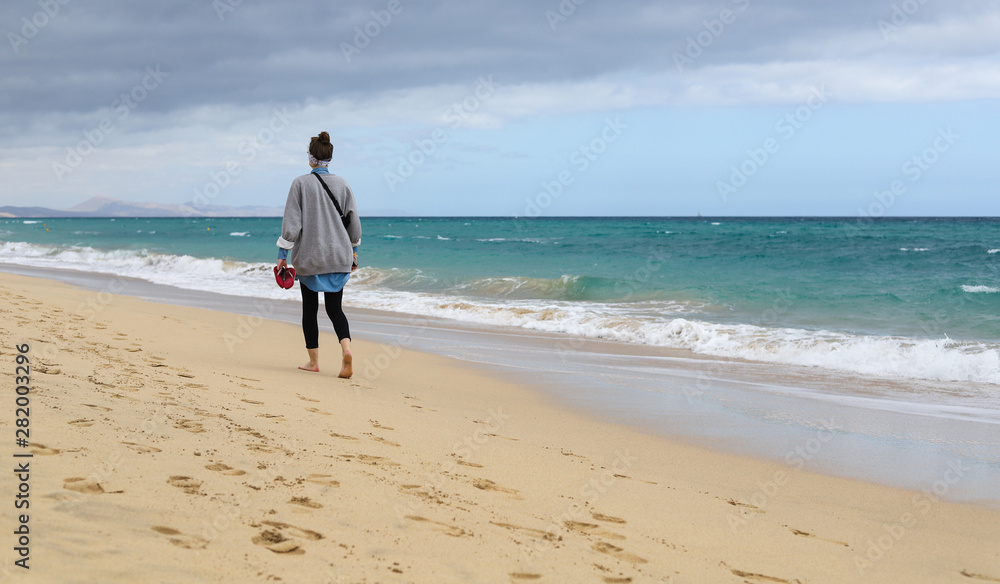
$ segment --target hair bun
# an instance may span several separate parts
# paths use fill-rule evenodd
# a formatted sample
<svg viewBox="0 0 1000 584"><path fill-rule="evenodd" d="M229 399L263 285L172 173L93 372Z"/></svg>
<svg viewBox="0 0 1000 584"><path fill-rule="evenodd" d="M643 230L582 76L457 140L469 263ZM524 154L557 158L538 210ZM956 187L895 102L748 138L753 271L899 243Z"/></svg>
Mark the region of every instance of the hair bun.
<svg viewBox="0 0 1000 584"><path fill-rule="evenodd" d="M330 135L326 132L324 131L319 134L318 139L319 143L322 144L330 144Z"/></svg>

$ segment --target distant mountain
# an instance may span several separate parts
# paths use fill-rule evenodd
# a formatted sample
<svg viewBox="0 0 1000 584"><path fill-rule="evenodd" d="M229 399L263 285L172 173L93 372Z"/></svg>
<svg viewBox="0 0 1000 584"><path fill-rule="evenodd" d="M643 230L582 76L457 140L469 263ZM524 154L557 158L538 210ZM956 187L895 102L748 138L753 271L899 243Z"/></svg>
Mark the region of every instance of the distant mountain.
<svg viewBox="0 0 1000 584"><path fill-rule="evenodd" d="M195 207L191 204L166 204L130 202L99 196L87 200L69 209L61 210L39 207L0 206L0 217L34 218L43 217L280 217L283 213L283 207L246 206L240 207L209 205Z"/></svg>

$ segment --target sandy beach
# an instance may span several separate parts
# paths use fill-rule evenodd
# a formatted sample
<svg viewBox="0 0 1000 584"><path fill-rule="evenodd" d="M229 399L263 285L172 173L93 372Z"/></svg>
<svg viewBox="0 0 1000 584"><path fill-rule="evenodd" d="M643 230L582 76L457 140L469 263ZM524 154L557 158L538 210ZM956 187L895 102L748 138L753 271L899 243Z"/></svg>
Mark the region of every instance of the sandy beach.
<svg viewBox="0 0 1000 584"><path fill-rule="evenodd" d="M1 581L62 582L548 582L641 583L1000 582L1000 512L941 499L965 471L957 463L922 493L811 473L792 461L786 465L702 449L570 411L547 397L454 360L360 340L355 343L355 378L337 379L336 339L324 334L320 374L295 370L304 357L300 329L294 325L214 311L152 303L107 292L90 292L48 280L5 274L0 305L7 410L1 420L9 461L30 461L30 478L4 472L0 491L11 500L28 485L30 508L19 510L6 503L0 520L7 535ZM30 447L15 447L15 356L25 343L30 346ZM15 565L19 514L29 513L29 571ZM819 428L801 454L829 439L830 431Z"/></svg>

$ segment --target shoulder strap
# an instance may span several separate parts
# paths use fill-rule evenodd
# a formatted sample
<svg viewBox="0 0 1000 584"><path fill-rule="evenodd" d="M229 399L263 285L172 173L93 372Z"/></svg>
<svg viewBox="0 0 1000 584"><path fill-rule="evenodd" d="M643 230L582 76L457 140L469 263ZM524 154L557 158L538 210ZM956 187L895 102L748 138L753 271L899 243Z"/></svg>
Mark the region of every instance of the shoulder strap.
<svg viewBox="0 0 1000 584"><path fill-rule="evenodd" d="M344 220L344 215L342 211L333 194L326 183L320 176L319 174L313 173L319 181L329 196L342 220Z"/></svg>

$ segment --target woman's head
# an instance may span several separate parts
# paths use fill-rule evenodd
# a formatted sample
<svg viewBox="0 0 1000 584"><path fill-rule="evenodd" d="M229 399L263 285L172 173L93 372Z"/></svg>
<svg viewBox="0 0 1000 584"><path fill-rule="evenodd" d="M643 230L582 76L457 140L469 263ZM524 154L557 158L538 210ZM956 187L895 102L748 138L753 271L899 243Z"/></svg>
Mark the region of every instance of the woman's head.
<svg viewBox="0 0 1000 584"><path fill-rule="evenodd" d="M326 166L331 161L334 148L330 141L330 135L326 132L322 132L317 136L312 138L309 147L310 162L315 165Z"/></svg>

